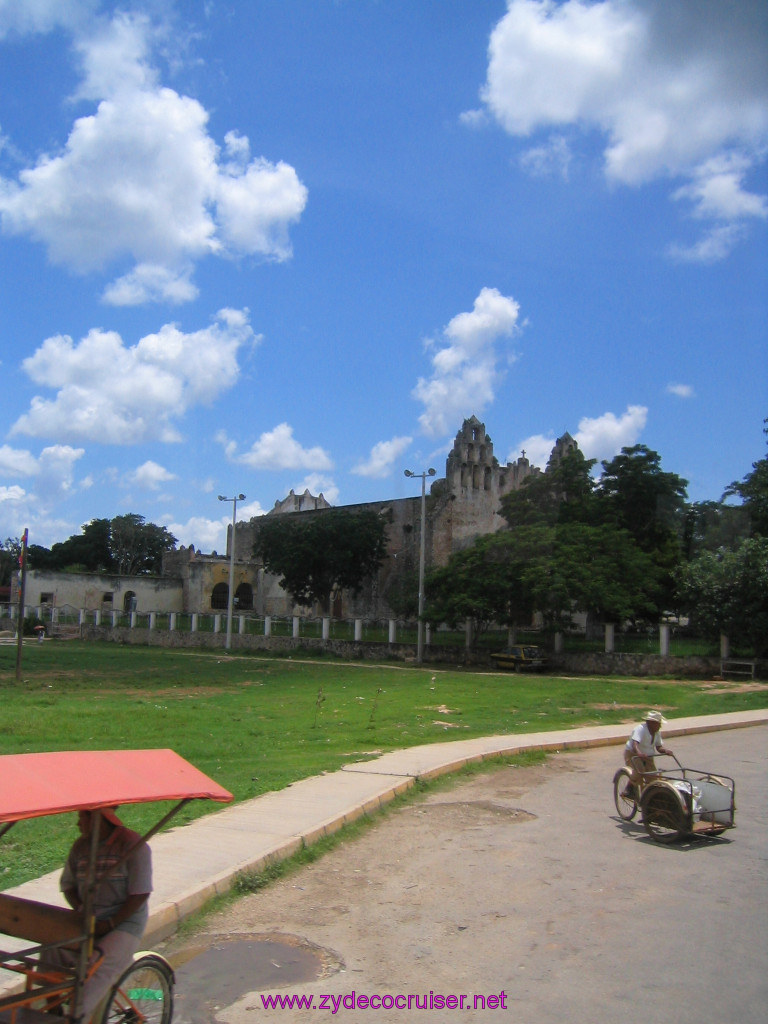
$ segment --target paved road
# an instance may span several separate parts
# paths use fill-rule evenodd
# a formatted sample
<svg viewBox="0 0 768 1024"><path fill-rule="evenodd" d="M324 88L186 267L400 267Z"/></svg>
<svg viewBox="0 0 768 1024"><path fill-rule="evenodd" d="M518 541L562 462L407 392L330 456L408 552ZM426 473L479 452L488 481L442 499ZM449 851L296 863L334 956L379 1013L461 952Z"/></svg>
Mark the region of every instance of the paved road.
<svg viewBox="0 0 768 1024"><path fill-rule="evenodd" d="M737 781L737 828L720 839L663 847L647 838L641 826L620 822L612 805L611 778L621 753L614 747L556 755L541 769L508 768L442 790L385 818L367 833L207 923L196 948L214 947L211 976L218 980L205 1016L222 1024L243 1024L270 1019L286 1024L316 1020L399 1022L449 1020L543 1024L567 1021L697 1024L721 1020L765 1024L768 983L768 726L670 740L683 763L732 775ZM431 991L436 995L497 996L499 1008L419 1010ZM179 1023L207 1024L199 1010L185 1010L185 985L196 973L195 958L179 969ZM263 1009L262 996L314 996L314 1009ZM357 998L386 995L412 997L410 1009L363 1009ZM278 941L261 960L258 943L234 965L224 954L265 936ZM301 960L309 951L327 975L311 980ZM298 951L296 956L281 954L283 936ZM348 1008L354 990L357 1007Z"/></svg>

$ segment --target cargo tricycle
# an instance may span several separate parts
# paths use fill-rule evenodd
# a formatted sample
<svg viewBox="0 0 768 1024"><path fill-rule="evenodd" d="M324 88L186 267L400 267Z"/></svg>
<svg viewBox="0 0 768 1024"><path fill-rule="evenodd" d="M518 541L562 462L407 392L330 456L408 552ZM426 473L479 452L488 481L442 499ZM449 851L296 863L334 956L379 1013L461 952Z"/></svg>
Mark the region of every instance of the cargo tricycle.
<svg viewBox="0 0 768 1024"><path fill-rule="evenodd" d="M718 836L728 829L735 827L735 784L733 779L721 773L684 767L672 753L655 756L669 759L674 765L642 772L642 759L633 759L637 783L632 783L632 773L628 765L621 768L614 774L613 787L615 805L619 815L625 821L633 820L639 808L646 832L657 842L668 843L687 836Z"/></svg>

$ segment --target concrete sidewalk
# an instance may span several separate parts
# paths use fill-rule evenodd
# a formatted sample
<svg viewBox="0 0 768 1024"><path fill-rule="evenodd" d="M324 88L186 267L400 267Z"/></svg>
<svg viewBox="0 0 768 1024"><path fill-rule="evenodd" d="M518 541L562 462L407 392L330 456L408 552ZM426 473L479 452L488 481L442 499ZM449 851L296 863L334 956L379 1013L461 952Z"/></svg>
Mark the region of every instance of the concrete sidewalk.
<svg viewBox="0 0 768 1024"><path fill-rule="evenodd" d="M263 870L266 865L287 858L300 849L365 814L372 813L420 780L433 778L475 762L531 750L555 751L625 743L630 728L625 724L525 734L515 734L424 745L392 752L370 761L350 764L338 771L303 780L281 790L217 811L192 823L163 832L152 840L154 883L146 941L148 947L173 933L181 922L213 896L229 891L238 872ZM664 729L664 738L768 723L768 709L672 720ZM8 891L35 900L62 905L58 871Z"/></svg>

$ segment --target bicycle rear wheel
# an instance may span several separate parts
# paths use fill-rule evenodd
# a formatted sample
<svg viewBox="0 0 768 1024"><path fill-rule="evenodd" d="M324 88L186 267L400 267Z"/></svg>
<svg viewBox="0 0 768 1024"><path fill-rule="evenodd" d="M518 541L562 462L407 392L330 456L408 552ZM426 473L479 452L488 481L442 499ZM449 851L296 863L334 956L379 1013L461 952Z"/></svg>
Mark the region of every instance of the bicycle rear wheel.
<svg viewBox="0 0 768 1024"><path fill-rule="evenodd" d="M144 954L128 967L113 988L104 1011L100 1024L169 1024L172 1018L174 977L172 969L163 958L155 954Z"/></svg>

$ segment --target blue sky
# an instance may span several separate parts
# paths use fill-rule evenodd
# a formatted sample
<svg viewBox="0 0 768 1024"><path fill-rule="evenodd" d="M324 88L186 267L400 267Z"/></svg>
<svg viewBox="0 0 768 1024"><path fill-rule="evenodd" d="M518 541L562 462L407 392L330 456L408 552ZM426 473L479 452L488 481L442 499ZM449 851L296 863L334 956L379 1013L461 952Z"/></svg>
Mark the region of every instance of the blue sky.
<svg viewBox="0 0 768 1024"><path fill-rule="evenodd" d="M768 413L768 8L762 0L565 0L150 0L118 6L98 0L0 0L0 534L50 546L94 519L133 511L169 528L181 543L222 551L232 508L216 498L245 492L238 519L266 512L290 490L321 492L334 504L410 496L420 489L402 470L443 469L447 452L465 416L484 420L501 463L526 455L542 467L557 436L570 431L589 458L609 459L624 446L642 443L661 453L663 468L688 479L690 500L715 499L765 454L763 419Z"/></svg>

